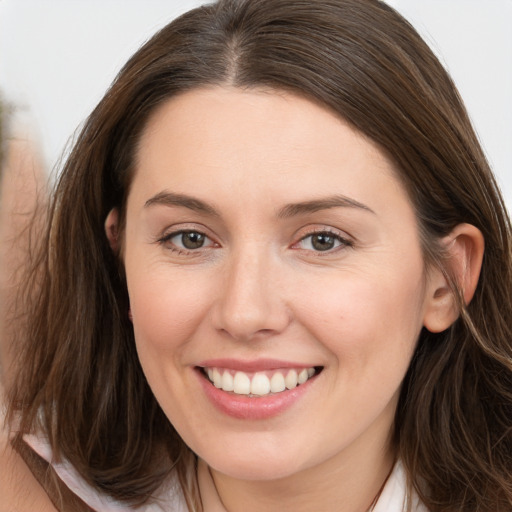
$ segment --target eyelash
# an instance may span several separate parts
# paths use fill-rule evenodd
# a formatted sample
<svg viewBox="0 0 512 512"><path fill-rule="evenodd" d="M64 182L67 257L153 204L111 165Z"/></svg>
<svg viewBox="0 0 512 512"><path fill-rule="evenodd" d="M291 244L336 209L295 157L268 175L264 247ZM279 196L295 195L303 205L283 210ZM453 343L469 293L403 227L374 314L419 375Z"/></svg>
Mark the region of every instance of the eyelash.
<svg viewBox="0 0 512 512"><path fill-rule="evenodd" d="M211 238L201 231L193 229L184 229L172 232L165 235L156 241L161 245L165 245L167 249L171 251L180 255L190 255L198 253L198 249L208 248L214 246L215 244ZM185 235L186 234L196 234L202 237L204 237L205 241L209 241L211 243L208 245L202 245L195 249L189 249L175 246L175 243L171 242L173 238Z"/></svg>
<svg viewBox="0 0 512 512"><path fill-rule="evenodd" d="M354 246L352 241L342 236L338 233L332 230L328 229L319 229L311 232L302 237L299 241L295 243L292 247L301 250L301 248L297 246L309 238L322 235L333 239L340 244L332 248L324 251L320 250L308 249L302 249L304 250L313 252L317 256L322 256L331 254L337 252L346 248L350 248Z"/></svg>
<svg viewBox="0 0 512 512"><path fill-rule="evenodd" d="M197 254L199 250L212 247L216 245L211 238L201 231L192 229L183 229L166 234L157 240L158 244L165 245L167 249L180 255L186 255ZM353 247L354 243L336 232L328 229L320 229L311 232L304 236L297 242L292 245L292 249L301 250L298 246L307 239L316 236L325 236L334 239L334 243L339 242L337 246L323 250L307 249L301 248L318 256L328 255L343 249ZM202 245L194 249L190 249L178 247L171 240L175 238L186 234L196 234L210 242L208 245Z"/></svg>

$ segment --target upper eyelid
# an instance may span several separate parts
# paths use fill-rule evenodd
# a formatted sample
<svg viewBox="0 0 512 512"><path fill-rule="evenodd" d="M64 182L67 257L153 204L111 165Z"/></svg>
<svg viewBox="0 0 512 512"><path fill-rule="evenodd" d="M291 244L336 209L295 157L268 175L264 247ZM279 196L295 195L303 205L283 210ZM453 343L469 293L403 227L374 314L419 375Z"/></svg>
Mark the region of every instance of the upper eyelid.
<svg viewBox="0 0 512 512"><path fill-rule="evenodd" d="M166 232L160 237L158 241L167 241L181 234L186 233L198 233L205 236L208 239L215 243L216 243L212 236L209 235L203 231L198 229L188 228L180 228L182 229L173 230Z"/></svg>
<svg viewBox="0 0 512 512"><path fill-rule="evenodd" d="M307 230L302 234L298 235L298 240L303 240L303 239L316 234L328 233L329 234L341 238L341 239L353 242L355 241L354 237L346 231L335 228L331 226L322 226L320 227L313 227Z"/></svg>
<svg viewBox="0 0 512 512"><path fill-rule="evenodd" d="M208 228L203 224L183 222L170 225L161 230L161 235L159 235L159 238L168 237L169 235L178 234L184 232L197 232L205 235L210 238L214 238L216 236L212 232L212 230Z"/></svg>
<svg viewBox="0 0 512 512"><path fill-rule="evenodd" d="M328 233L334 235L342 237L344 232L340 232L340 231L334 228L316 228L304 234L304 237L310 236L316 234Z"/></svg>

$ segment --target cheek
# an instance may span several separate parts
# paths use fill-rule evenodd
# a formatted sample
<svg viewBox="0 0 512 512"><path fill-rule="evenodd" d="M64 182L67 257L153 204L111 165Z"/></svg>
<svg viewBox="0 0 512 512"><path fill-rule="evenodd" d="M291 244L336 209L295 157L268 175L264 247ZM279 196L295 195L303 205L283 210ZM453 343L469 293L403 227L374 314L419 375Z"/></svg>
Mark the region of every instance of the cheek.
<svg viewBox="0 0 512 512"><path fill-rule="evenodd" d="M141 366L154 395L169 418L185 430L192 428L188 415L184 413L183 400L189 393L187 383L190 376L188 371L190 360L190 342L197 337L208 311L208 298L212 292L207 287L208 280L195 280L191 275L177 275L164 265L159 271L148 269L141 273L127 271L128 287L136 347Z"/></svg>
<svg viewBox="0 0 512 512"><path fill-rule="evenodd" d="M306 298L296 304L301 311L299 315L317 340L320 340L342 363L358 361L361 366L370 363L379 371L379 361L403 359L406 364L406 360L412 353L422 326L423 308L423 287L421 267L414 266L409 272L394 273L382 271L380 276L374 276L371 272L359 273L347 273L336 279L330 279L319 283L314 287L310 287Z"/></svg>
<svg viewBox="0 0 512 512"><path fill-rule="evenodd" d="M208 298L211 294L210 286L206 279L194 279L194 275L178 275L165 268L160 271L147 271L140 274L127 272L128 278L128 287L135 337L139 352L144 351L153 352L156 358L165 354L179 357L179 350L191 337L200 324L208 309Z"/></svg>

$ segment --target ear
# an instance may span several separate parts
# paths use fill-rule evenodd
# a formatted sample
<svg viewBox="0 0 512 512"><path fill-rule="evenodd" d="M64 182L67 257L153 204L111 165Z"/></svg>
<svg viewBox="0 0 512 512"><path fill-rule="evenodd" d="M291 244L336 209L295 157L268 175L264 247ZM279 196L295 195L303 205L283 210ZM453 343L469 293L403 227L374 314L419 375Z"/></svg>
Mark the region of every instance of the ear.
<svg viewBox="0 0 512 512"><path fill-rule="evenodd" d="M447 280L446 273L453 277L462 293L463 299L466 305L471 301L477 286L483 258L485 244L483 236L479 229L469 224L458 224L450 234L441 240L441 245L444 249L446 254L446 272L438 268L432 270L429 274L427 288L427 301L424 318L424 325L430 332L441 332L448 328L459 316L459 310L455 296Z"/></svg>
<svg viewBox="0 0 512 512"><path fill-rule="evenodd" d="M119 249L119 231L118 233L119 225L119 213L117 208L113 208L109 213L106 218L104 226L106 235L112 250L117 253Z"/></svg>

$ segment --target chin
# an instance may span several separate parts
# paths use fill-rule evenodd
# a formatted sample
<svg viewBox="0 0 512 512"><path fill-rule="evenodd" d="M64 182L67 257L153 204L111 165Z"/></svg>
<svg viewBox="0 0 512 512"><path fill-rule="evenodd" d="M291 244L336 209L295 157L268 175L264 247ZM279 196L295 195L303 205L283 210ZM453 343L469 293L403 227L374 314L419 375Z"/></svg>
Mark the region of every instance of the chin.
<svg viewBox="0 0 512 512"><path fill-rule="evenodd" d="M227 450L220 454L213 455L205 453L203 460L213 469L232 478L251 481L271 481L285 478L300 471L306 467L305 461L299 462L296 455L287 456L282 451L279 455L275 449L266 454L264 449L259 449L258 445L254 443L254 449L249 451L237 450Z"/></svg>
<svg viewBox="0 0 512 512"><path fill-rule="evenodd" d="M242 462L228 463L224 462L215 466L208 464L217 471L235 479L250 481L273 481L286 478L297 472L297 468L293 468L288 464L282 466L274 460L261 463L248 464L246 461Z"/></svg>

